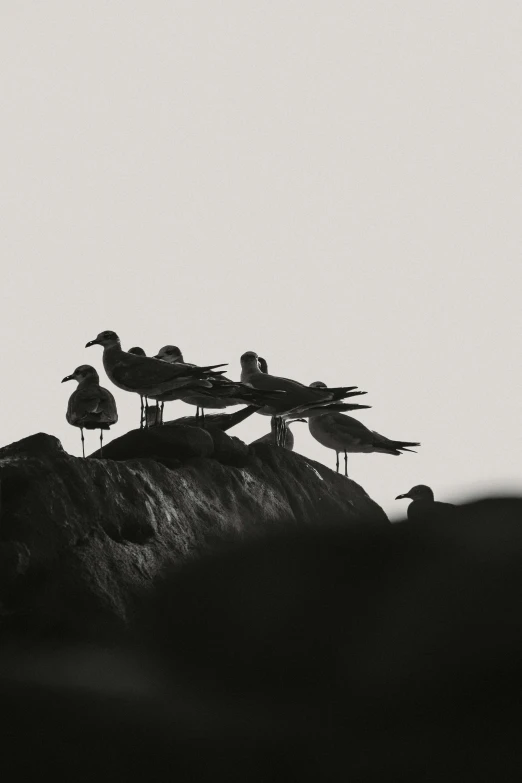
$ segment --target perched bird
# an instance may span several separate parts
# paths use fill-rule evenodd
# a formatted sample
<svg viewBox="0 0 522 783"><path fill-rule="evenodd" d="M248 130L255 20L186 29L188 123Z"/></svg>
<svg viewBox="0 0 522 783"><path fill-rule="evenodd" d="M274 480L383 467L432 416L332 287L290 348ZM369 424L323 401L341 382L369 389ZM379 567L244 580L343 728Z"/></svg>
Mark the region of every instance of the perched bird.
<svg viewBox="0 0 522 783"><path fill-rule="evenodd" d="M320 388L312 388L291 379L272 375L266 372L262 372L258 363L258 355L250 350L241 356L241 382L263 391L286 391L287 395L276 404L273 411L264 410L258 411L264 415L281 415L298 406L313 403L317 404L344 399L348 397L360 395L367 392L357 390L357 386L329 388L325 386Z"/></svg>
<svg viewBox="0 0 522 783"><path fill-rule="evenodd" d="M70 375L63 378L62 383L71 380L78 381L78 386L69 399L66 416L67 422L73 426L79 427L81 432L82 450L83 457L85 457L84 438L83 429L100 429L100 456L102 456L103 440L103 430L107 430L118 421L118 417L115 399L109 391L99 385L99 377L95 368L89 365L81 365Z"/></svg>
<svg viewBox="0 0 522 783"><path fill-rule="evenodd" d="M407 512L408 520L413 521L435 521L454 518L457 513L456 507L452 504L436 501L435 502L433 490L427 485L416 485L407 492L396 497L396 499L411 499L413 502L409 504Z"/></svg>
<svg viewBox="0 0 522 783"><path fill-rule="evenodd" d="M141 396L155 399L160 395L191 384L196 379L203 380L210 375L215 375L217 367L226 366L222 364L203 367L187 365L181 362L171 365L151 357L136 355L122 350L119 337L115 332L107 330L98 334L96 338L87 343L86 348L96 344L102 345L104 349L103 360L105 371L112 382L118 387L124 390L135 393Z"/></svg>
<svg viewBox="0 0 522 783"><path fill-rule="evenodd" d="M295 419L288 421L283 420L283 422L285 429L284 437L282 439L282 443L278 443L278 424L275 416L271 418L271 431L265 435L253 441L250 445L261 443L267 443L271 445L281 445L289 451L293 451L294 445L294 436L289 426L295 422L302 422L306 423L306 419Z"/></svg>
<svg viewBox="0 0 522 783"><path fill-rule="evenodd" d="M321 444L336 451L336 468L339 473L339 454L344 452L345 460L345 476L348 476L347 465L347 453L382 453L394 455L399 455L404 451L411 451L410 447L419 446L421 443L391 440L368 428L356 419L341 413L324 412L326 413L313 416L308 419L309 432ZM313 388L326 388L322 382L314 382Z"/></svg>
<svg viewBox="0 0 522 783"><path fill-rule="evenodd" d="M336 402L326 403L322 402L317 405L309 403L289 411L284 417L288 421L292 420L299 421L302 419L294 418L300 416L307 418L318 415L322 415L326 412L344 412L370 408L373 406L350 403ZM266 360L258 355L258 365L261 372L268 373L268 369ZM315 385L315 388L325 387L325 384L320 384L320 386Z"/></svg>
<svg viewBox="0 0 522 783"><path fill-rule="evenodd" d="M261 415L269 415L279 418L290 412L311 404L317 405L367 393L359 390L355 391L356 386L329 388L325 386L320 388L312 388L291 379L272 375L260 369L259 358L255 352L249 351L241 355L241 382L263 391L285 391L287 395L279 401L265 406L258 411ZM282 439L284 432L284 428L281 422L277 422L278 441ZM300 417L300 413L296 412L294 418ZM262 361L266 368L266 362Z"/></svg>
<svg viewBox="0 0 522 783"><path fill-rule="evenodd" d="M146 356L146 352L141 347L137 346L129 349L128 353L129 353L140 356Z"/></svg>
<svg viewBox="0 0 522 783"><path fill-rule="evenodd" d="M231 394L219 396L212 394L212 390L201 394L197 388L194 393L190 392L179 396L178 399L197 408L196 419L200 417L200 409L204 421L204 408L222 410L226 408L241 404L241 401L236 401ZM178 346L171 345L164 345L158 352L154 358L173 364L179 363L184 361L182 353ZM221 376L224 382L229 380Z"/></svg>

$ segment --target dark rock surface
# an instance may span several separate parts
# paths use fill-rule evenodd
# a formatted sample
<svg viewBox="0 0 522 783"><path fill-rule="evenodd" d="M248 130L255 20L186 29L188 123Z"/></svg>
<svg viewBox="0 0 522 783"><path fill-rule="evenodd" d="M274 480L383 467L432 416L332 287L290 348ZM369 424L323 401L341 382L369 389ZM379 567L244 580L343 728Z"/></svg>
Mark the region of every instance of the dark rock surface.
<svg viewBox="0 0 522 783"><path fill-rule="evenodd" d="M206 550L219 548L233 539L249 537L285 526L321 526L325 519L341 525L387 525L387 517L358 484L298 455L264 444L251 448L220 431L208 432L195 427L177 426L130 432L104 447L104 459L78 458L65 454L57 438L39 433L0 450L1 511L0 516L0 634L71 637L86 640L108 638L127 628L161 569L171 569Z"/></svg>
<svg viewBox="0 0 522 783"><path fill-rule="evenodd" d="M158 780L267 783L355 781L359 783L461 783L467 781L510 783L520 779L522 666L522 500L497 498L461 506L459 519L380 525L300 527L188 562L158 584L143 608L150 625L136 648L110 651L88 647L26 650L23 655L0 654L0 696L6 724L0 738L3 777L7 780L34 780L44 772L55 781Z"/></svg>

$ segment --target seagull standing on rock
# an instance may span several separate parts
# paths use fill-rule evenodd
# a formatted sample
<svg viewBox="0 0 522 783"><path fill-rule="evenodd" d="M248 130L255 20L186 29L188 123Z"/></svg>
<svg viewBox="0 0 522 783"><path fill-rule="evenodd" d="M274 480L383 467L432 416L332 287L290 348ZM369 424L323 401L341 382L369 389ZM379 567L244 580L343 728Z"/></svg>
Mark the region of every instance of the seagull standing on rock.
<svg viewBox="0 0 522 783"><path fill-rule="evenodd" d="M456 507L452 504L436 501L435 502L433 490L427 485L416 485L407 492L396 497L396 499L411 499L413 502L408 505L407 515L409 521L435 521L451 519L457 515Z"/></svg>
<svg viewBox="0 0 522 783"><path fill-rule="evenodd" d="M319 388L312 388L291 379L275 376L261 370L258 355L252 351L248 351L241 356L241 381L245 384L264 391L286 391L285 397L279 402L264 406L257 413L278 417L279 421L275 424L278 432L278 442L281 446L285 430L280 418L294 409L301 409L305 406L313 404L315 406L367 393L359 390L355 391L356 386L328 388L326 386ZM304 414L296 412L292 418L297 418Z"/></svg>
<svg viewBox="0 0 522 783"><path fill-rule="evenodd" d="M85 457L84 438L83 429L100 429L100 456L102 456L103 440L103 430L107 430L118 421L118 417L115 399L109 391L99 385L99 377L95 368L89 365L81 365L70 375L63 378L62 383L71 380L78 381L78 386L69 399L66 415L67 422L73 426L79 427L81 432L82 450L83 457Z"/></svg>
<svg viewBox="0 0 522 783"><path fill-rule="evenodd" d="M212 395L212 390L200 394L196 388L194 393L188 393L178 398L186 403L197 407L196 418L199 418L201 409L202 420L204 421L204 409L207 408L221 410L241 403L233 399L228 399ZM154 358L173 364L184 362L183 355L179 347L172 345L164 345L158 352ZM229 380L223 376L216 376L215 381L219 377L225 382Z"/></svg>
<svg viewBox="0 0 522 783"><path fill-rule="evenodd" d="M202 379L215 374L215 369L226 365L220 364L203 367L191 366L180 362L175 364L168 364L151 357L136 355L122 350L119 337L115 332L108 330L99 333L95 339L88 342L86 347L98 344L104 347L103 360L104 368L110 380L119 388L142 396L155 398L159 395L188 385L196 379Z"/></svg>
<svg viewBox="0 0 522 783"><path fill-rule="evenodd" d="M369 429L355 418L339 413L332 413L327 411L322 415L319 408L316 414L308 419L309 430L311 435L321 444L336 451L336 468L339 473L339 454L344 452L345 460L345 476L348 477L347 462L347 453L382 453L394 455L399 455L404 451L410 451L412 447L420 446L420 443L391 440ZM314 382L311 386L319 389L327 387L321 382Z"/></svg>

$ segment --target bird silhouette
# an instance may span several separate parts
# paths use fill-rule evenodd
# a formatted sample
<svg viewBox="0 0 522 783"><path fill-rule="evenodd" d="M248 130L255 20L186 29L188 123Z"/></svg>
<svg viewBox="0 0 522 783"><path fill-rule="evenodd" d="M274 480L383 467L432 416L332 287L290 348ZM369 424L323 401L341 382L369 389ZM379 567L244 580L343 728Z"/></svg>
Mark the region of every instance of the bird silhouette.
<svg viewBox="0 0 522 783"><path fill-rule="evenodd" d="M406 493L397 496L396 499L411 499L412 501L408 507L407 514L408 520L416 522L421 521L435 521L456 518L458 513L456 508L453 504L437 501L435 501L433 491L429 486L420 484L413 487Z"/></svg>
<svg viewBox="0 0 522 783"><path fill-rule="evenodd" d="M81 365L75 369L73 373L62 379L62 383L71 380L76 380L79 385L69 398L66 416L67 422L73 426L80 428L83 458L85 455L84 438L83 429L100 429L100 457L103 453L103 430L107 430L118 421L118 417L115 399L108 390L100 386L98 374L94 367L87 365Z"/></svg>

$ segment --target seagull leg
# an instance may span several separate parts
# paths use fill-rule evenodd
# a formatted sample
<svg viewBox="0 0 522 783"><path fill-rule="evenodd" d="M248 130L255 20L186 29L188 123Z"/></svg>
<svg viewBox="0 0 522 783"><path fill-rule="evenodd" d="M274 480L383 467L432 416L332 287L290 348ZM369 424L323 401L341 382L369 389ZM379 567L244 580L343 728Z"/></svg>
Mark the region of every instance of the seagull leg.
<svg viewBox="0 0 522 783"><path fill-rule="evenodd" d="M84 428L80 427L81 434L82 450L83 458L85 458L84 438L83 432L83 429Z"/></svg>
<svg viewBox="0 0 522 783"><path fill-rule="evenodd" d="M336 451L336 470L338 474L339 472L339 453L340 452Z"/></svg>
<svg viewBox="0 0 522 783"><path fill-rule="evenodd" d="M348 461L347 457L347 453L345 450L344 454L345 464L345 477L348 477L348 470L347 465Z"/></svg>
<svg viewBox="0 0 522 783"><path fill-rule="evenodd" d="M281 424L281 447L285 448L287 431L285 422L283 418L281 416L280 420Z"/></svg>
<svg viewBox="0 0 522 783"><path fill-rule="evenodd" d="M140 423L140 428L141 430L144 426L144 399L142 395L140 395L140 404L141 408Z"/></svg>
<svg viewBox="0 0 522 783"><path fill-rule="evenodd" d="M103 456L103 431L104 430L100 429L100 458L104 457Z"/></svg>
<svg viewBox="0 0 522 783"><path fill-rule="evenodd" d="M149 410L148 399L149 398L145 397L145 428L148 428L149 424L148 413Z"/></svg>
<svg viewBox="0 0 522 783"><path fill-rule="evenodd" d="M201 411L201 415L202 427L205 428L205 416L204 409L202 406Z"/></svg>
<svg viewBox="0 0 522 783"><path fill-rule="evenodd" d="M160 419L160 423L163 424L164 403L162 400L161 404Z"/></svg>

